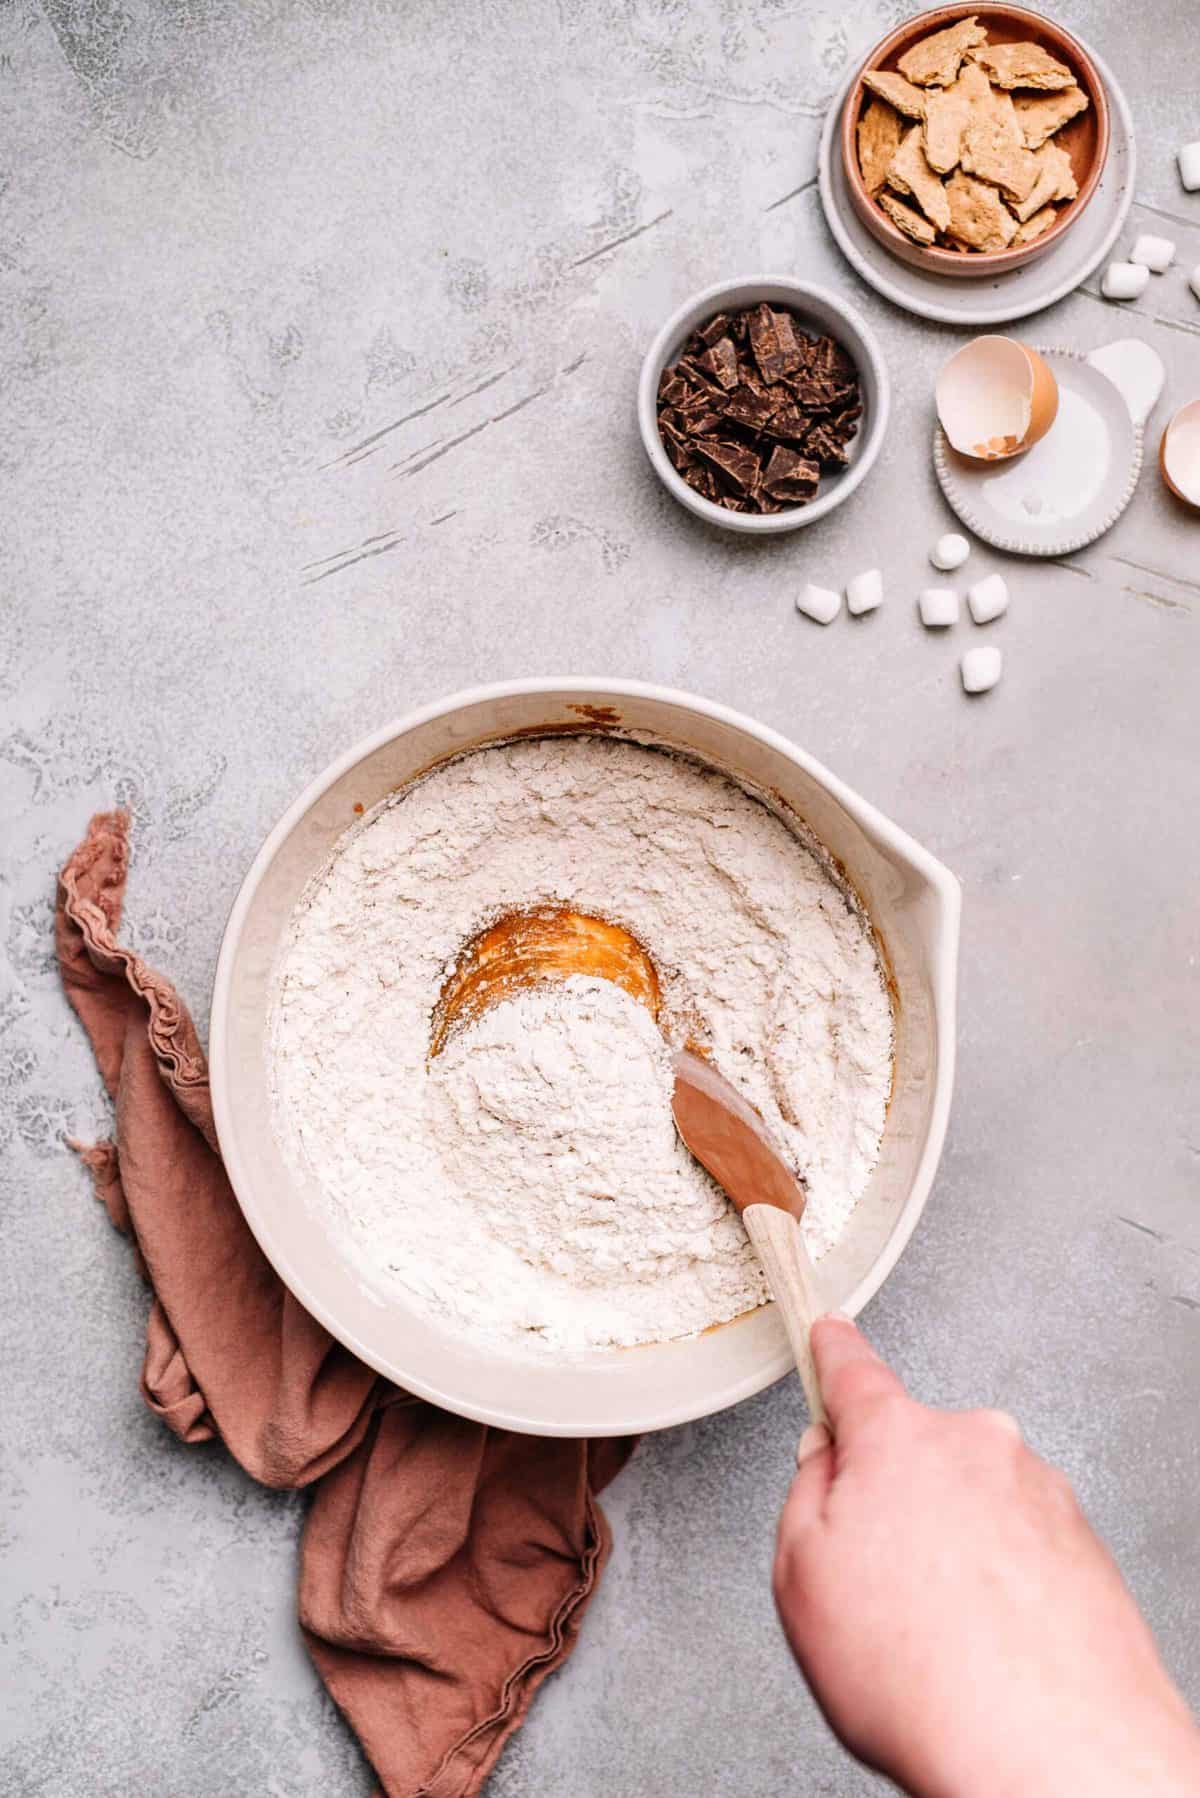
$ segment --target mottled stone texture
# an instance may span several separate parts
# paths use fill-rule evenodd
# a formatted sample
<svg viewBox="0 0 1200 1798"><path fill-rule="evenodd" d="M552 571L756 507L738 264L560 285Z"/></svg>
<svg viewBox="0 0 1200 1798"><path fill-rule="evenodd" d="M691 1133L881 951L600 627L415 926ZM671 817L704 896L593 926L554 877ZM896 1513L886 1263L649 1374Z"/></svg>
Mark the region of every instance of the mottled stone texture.
<svg viewBox="0 0 1200 1798"><path fill-rule="evenodd" d="M61 1136L103 1132L106 1106L48 960L52 873L97 806L126 803L137 818L129 929L191 996L202 1021L225 910L260 836L297 788L348 741L413 705L482 678L593 670L674 683L734 704L801 741L934 849L965 882L961 1065L950 1142L927 1219L866 1324L921 1396L951 1404L1002 1403L1073 1474L1193 1700L1199 1699L1200 1257L1196 938L1200 567L1195 529L1147 471L1135 503L1108 539L1062 564L1025 564L977 551L966 573L1003 567L1013 589L1001 688L975 704L960 693L956 664L975 627L935 640L915 623L927 545L951 523L929 469L931 376L962 334L910 320L856 285L823 228L813 179L821 111L845 64L907 8L900 0L780 7L761 0L498 5L457 0L13 0L0 10L0 435L5 576L0 594L0 1058L4 1247L0 1262L1 1789L21 1797L366 1795L370 1776L305 1662L291 1620L299 1499L259 1492L216 1449L184 1450L143 1412L135 1389L146 1297ZM648 1442L610 1495L618 1549L574 1662L543 1693L492 1782L501 1798L752 1798L878 1790L833 1744L786 1658L768 1599L770 1543L801 1408L788 1382L734 1412ZM821 525L780 542L751 543L698 527L645 468L632 414L639 355L665 312L702 283L756 268L792 270L853 293L889 351L897 393L888 451L860 494ZM1134 31L1116 0L1066 0L1061 15L1110 54L1134 102L1142 157L1135 227L1177 236L1184 267L1200 260L1200 206L1178 189L1171 152L1197 128L1186 83L1193 14L1178 0L1147 0ZM1195 396L1200 314L1177 269L1123 310L1086 291L1022 328L1035 343L1088 347L1131 332L1151 340L1169 365L1168 404ZM792 611L805 579L833 585L877 561L887 572L885 608L822 633Z"/></svg>

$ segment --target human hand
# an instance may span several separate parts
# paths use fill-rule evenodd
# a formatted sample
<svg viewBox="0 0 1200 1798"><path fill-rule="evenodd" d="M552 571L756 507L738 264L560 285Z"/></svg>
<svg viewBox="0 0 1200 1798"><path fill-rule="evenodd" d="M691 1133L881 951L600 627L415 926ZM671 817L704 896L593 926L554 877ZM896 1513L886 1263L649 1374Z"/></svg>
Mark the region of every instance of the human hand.
<svg viewBox="0 0 1200 1798"><path fill-rule="evenodd" d="M1200 1793L1200 1734L1158 1657L1154 1642L1112 1560L1087 1523L1065 1478L1026 1447L1013 1420L999 1411L941 1412L916 1403L851 1323L828 1317L813 1326L812 1347L834 1438L821 1426L806 1432L778 1531L774 1595L788 1641L831 1725L849 1750L920 1798L1129 1798Z"/></svg>

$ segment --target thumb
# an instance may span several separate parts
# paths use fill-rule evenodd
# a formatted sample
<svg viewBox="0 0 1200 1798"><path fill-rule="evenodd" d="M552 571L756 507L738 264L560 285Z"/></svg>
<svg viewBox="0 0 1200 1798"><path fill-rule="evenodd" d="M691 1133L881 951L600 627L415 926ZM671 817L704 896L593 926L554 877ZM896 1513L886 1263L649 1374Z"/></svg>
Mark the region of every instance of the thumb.
<svg viewBox="0 0 1200 1798"><path fill-rule="evenodd" d="M852 1434L863 1412L881 1398L904 1396L904 1387L897 1375L882 1361L856 1326L844 1317L833 1315L818 1319L812 1326L811 1343L815 1367L834 1436L839 1438Z"/></svg>

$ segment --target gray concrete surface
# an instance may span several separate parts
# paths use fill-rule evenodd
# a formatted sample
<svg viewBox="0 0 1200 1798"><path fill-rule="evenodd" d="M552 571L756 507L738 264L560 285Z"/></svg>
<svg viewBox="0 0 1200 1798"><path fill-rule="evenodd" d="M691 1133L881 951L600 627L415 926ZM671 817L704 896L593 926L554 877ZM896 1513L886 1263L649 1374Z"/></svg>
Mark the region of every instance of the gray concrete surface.
<svg viewBox="0 0 1200 1798"><path fill-rule="evenodd" d="M1200 1218L1197 1214L1198 532L1150 471L1112 535L1063 565L1012 564L1004 684L983 703L963 699L955 666L972 628L935 640L913 620L927 543L949 523L928 464L930 378L960 334L912 321L858 286L826 235L812 181L822 107L849 57L907 9L904 3L478 1L12 0L0 9L0 379L4 565L0 659L2 1297L0 1790L18 1796L366 1794L370 1776L305 1662L291 1621L298 1501L256 1490L217 1449L186 1450L156 1426L136 1396L146 1296L61 1137L105 1132L105 1102L49 960L52 875L94 808L124 801L137 817L129 932L175 976L203 1019L224 914L258 839L300 784L349 741L408 707L483 678L588 670L666 681L732 703L796 738L932 847L965 884L960 1075L948 1150L926 1221L866 1323L920 1395L946 1403L1002 1402L1077 1481L1193 1702L1200 1701ZM801 1409L790 1382L729 1414L646 1442L609 1497L617 1553L574 1660L547 1688L492 1780L497 1798L750 1798L877 1791L831 1740L786 1658L767 1594L772 1531ZM752 546L700 528L665 496L644 466L632 409L640 353L665 312L702 283L757 266L790 268L852 294L883 337L896 383L895 417L883 462L850 505L789 541ZM1178 0L1064 0L1060 15L1104 49L1132 97L1142 158L1133 224L1174 234L1186 268L1200 261L1200 200L1179 190L1172 153L1200 124L1180 76L1194 48L1193 13ZM1089 347L1133 330L1162 353L1175 403L1200 391L1200 311L1178 268L1129 309L1080 293L1026 327L1035 342ZM803 579L835 582L878 560L890 584L883 612L821 632L792 611Z"/></svg>

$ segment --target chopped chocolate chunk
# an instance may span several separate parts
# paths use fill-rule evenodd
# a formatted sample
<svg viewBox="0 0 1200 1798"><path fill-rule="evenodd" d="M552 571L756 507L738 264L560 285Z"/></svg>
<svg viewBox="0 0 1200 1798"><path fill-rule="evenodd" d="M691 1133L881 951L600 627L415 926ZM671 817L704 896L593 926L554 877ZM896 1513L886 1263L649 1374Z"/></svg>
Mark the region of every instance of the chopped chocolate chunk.
<svg viewBox="0 0 1200 1798"><path fill-rule="evenodd" d="M710 346L727 333L730 323L728 314L718 314L695 334L705 346Z"/></svg>
<svg viewBox="0 0 1200 1798"><path fill-rule="evenodd" d="M714 377L722 389L729 390L738 385L739 375L736 351L732 339L724 335L696 360L699 366Z"/></svg>
<svg viewBox="0 0 1200 1798"><path fill-rule="evenodd" d="M696 444L697 451L724 475L736 494L748 494L756 486L761 464L753 450L735 441L719 440L706 440Z"/></svg>
<svg viewBox="0 0 1200 1798"><path fill-rule="evenodd" d="M751 349L763 381L773 385L786 371L784 354L780 342L776 315L764 302L750 314L748 326Z"/></svg>
<svg viewBox="0 0 1200 1798"><path fill-rule="evenodd" d="M762 488L771 499L804 503L816 493L821 469L818 463L800 456L784 445L778 445L773 450L761 482Z"/></svg>
<svg viewBox="0 0 1200 1798"><path fill-rule="evenodd" d="M658 406L659 431L668 457L685 482L710 502L739 513L773 514L811 501L817 492L822 468L843 468L861 410L857 372L845 349L829 336L809 337L793 311L764 304L730 314L718 314L690 335L674 363L659 377Z"/></svg>
<svg viewBox="0 0 1200 1798"><path fill-rule="evenodd" d="M659 406L676 406L687 394L689 390L686 380L680 375L677 369L669 368L664 370L661 376L658 391Z"/></svg>
<svg viewBox="0 0 1200 1798"><path fill-rule="evenodd" d="M779 438L798 444L806 440L809 433L811 422L809 415L797 405L780 404L761 427L764 433L775 438Z"/></svg>

